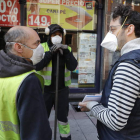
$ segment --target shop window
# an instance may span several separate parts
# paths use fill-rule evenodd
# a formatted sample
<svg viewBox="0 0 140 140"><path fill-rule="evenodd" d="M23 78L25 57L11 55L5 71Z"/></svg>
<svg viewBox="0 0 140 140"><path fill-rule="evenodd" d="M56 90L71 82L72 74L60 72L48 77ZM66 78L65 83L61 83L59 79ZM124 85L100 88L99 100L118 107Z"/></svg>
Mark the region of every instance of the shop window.
<svg viewBox="0 0 140 140"><path fill-rule="evenodd" d="M71 73L72 84L69 86L73 88L94 87L95 85L95 71L96 53L96 43L97 35L93 33L80 33L76 32L74 33L68 33L65 37L65 43L69 45L72 48L73 54L77 60L78 61L78 65L76 69Z"/></svg>
<svg viewBox="0 0 140 140"><path fill-rule="evenodd" d="M72 41L72 34L68 34L67 33L66 38L65 44L70 45Z"/></svg>
<svg viewBox="0 0 140 140"><path fill-rule="evenodd" d="M74 0L76 1L71 0L67 1L68 0L60 1L50 1L38 0L40 1L35 0L34 2L27 0L27 26L33 27L34 28L43 29L47 27L52 24L58 24L64 28L67 32L66 36L63 36L63 42L61 43L69 45L72 49L73 54L76 59L77 59L78 63L78 65L76 69L71 73L72 83L70 86L72 88L90 88L88 87L94 88L96 80L95 82L96 56L96 49L97 43L96 45L97 35L96 33L97 29L96 27L97 23L97 15L95 3L97 3L93 0ZM41 42L46 42L48 37L41 33L39 35L41 39Z"/></svg>

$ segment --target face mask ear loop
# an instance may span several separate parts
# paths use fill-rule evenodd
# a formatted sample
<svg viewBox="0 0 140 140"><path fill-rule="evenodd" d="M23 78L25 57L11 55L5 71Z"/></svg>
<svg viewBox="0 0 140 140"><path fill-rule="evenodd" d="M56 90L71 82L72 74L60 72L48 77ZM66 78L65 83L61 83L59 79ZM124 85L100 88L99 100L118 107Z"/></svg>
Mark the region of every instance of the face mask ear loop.
<svg viewBox="0 0 140 140"><path fill-rule="evenodd" d="M117 37L123 27L128 17L129 16L127 16L124 21L122 25L117 34Z"/></svg>
<svg viewBox="0 0 140 140"><path fill-rule="evenodd" d="M29 47L21 43L18 43L21 45L33 51L35 49L32 49ZM25 59L29 59L31 58L20 57Z"/></svg>
<svg viewBox="0 0 140 140"><path fill-rule="evenodd" d="M129 16L127 16L124 21L121 27L118 32L116 37L117 37L125 23L128 17ZM116 50L118 50L118 45L117 48Z"/></svg>

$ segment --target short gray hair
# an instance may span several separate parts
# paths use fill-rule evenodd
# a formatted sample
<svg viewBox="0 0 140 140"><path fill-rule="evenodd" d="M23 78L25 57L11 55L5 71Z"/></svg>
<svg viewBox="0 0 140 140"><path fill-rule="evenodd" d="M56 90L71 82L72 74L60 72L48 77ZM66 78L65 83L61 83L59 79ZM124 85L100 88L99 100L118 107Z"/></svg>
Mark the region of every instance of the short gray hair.
<svg viewBox="0 0 140 140"><path fill-rule="evenodd" d="M4 39L6 43L6 47L5 45L6 49L7 50L11 50L13 45L12 41L13 42L22 43L22 44L26 44L26 43L29 38L29 37L28 33L21 28L16 28L18 29L14 29L10 30L5 34Z"/></svg>

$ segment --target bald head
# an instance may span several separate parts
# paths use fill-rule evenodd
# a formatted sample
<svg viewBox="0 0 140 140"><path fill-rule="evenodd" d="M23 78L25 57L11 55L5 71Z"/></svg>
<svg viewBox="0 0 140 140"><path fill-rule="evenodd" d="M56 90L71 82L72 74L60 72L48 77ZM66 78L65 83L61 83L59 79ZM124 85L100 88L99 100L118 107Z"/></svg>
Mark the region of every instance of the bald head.
<svg viewBox="0 0 140 140"><path fill-rule="evenodd" d="M32 33L36 33L35 32L32 28L24 26L16 26L11 28L10 28L8 32L7 33L14 31L21 31L25 33L27 35L28 33L28 35Z"/></svg>
<svg viewBox="0 0 140 140"><path fill-rule="evenodd" d="M15 42L25 44L26 46L26 44L30 39L32 35L36 33L33 29L25 26L16 26L11 28L10 28L6 34L5 33L4 39L6 43L6 47L8 50L12 50L11 49L13 45L14 44L10 42Z"/></svg>

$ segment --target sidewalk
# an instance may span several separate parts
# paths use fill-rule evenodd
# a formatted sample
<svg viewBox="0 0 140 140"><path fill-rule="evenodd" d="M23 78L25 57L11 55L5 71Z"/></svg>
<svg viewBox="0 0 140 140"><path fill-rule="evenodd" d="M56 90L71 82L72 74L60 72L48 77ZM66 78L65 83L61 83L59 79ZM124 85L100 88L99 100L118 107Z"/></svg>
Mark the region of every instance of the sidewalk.
<svg viewBox="0 0 140 140"><path fill-rule="evenodd" d="M96 122L96 119L92 117L89 117L89 113L81 112L76 112L72 106L71 105L70 103L69 107L70 111L69 109L69 116L68 116L71 132L72 140L98 140L97 135L97 131L95 126ZM52 128L53 135L54 137L54 118L55 112L52 108L51 114L49 119L51 128ZM57 140L60 140L58 130L57 128Z"/></svg>

